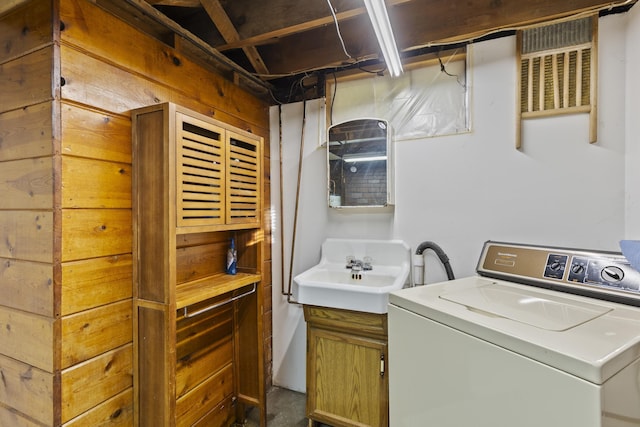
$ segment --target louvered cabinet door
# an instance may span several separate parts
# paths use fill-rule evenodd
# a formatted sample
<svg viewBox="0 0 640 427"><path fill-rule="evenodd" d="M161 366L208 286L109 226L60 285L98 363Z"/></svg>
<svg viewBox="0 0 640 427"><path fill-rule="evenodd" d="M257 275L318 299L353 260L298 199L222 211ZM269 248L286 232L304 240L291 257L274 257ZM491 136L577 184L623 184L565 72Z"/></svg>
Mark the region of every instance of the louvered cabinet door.
<svg viewBox="0 0 640 427"><path fill-rule="evenodd" d="M227 130L227 147L226 196L227 200L226 211L226 224L260 224L260 189L261 171L260 164L262 139L252 135L245 135Z"/></svg>
<svg viewBox="0 0 640 427"><path fill-rule="evenodd" d="M178 227L204 226L225 224L225 188L224 184L225 174L225 129L177 112L176 117L176 177L177 181L176 208L176 223Z"/></svg>

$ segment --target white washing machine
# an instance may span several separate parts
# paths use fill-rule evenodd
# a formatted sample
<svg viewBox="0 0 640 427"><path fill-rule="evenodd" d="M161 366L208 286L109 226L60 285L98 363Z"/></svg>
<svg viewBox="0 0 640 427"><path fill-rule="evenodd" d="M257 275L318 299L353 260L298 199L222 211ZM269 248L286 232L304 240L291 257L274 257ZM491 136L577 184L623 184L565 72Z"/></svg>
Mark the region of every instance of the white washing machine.
<svg viewBox="0 0 640 427"><path fill-rule="evenodd" d="M390 295L388 313L389 337L390 427L621 427L640 426L640 274L619 254L493 242L487 242L483 247L476 276L397 291Z"/></svg>

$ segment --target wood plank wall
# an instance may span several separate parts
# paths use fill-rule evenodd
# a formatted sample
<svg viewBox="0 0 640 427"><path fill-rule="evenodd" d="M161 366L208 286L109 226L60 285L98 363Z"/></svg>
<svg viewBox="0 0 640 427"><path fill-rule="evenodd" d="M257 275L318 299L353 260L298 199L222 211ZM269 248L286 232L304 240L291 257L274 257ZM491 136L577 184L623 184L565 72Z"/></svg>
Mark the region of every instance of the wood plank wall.
<svg viewBox="0 0 640 427"><path fill-rule="evenodd" d="M0 137L0 294L0 369L4 374L0 389L0 425L32 426L133 425L132 337L131 125L128 110L169 100L262 136L268 148L268 105L219 76L194 63L177 50L152 39L86 0L33 0L11 9L0 9ZM265 238L265 312L267 379L271 372L271 318L269 154L265 148L264 224Z"/></svg>
<svg viewBox="0 0 640 427"><path fill-rule="evenodd" d="M0 425L32 426L53 425L56 411L53 396L61 391L56 377L55 340L59 333L59 324L56 320L55 293L54 243L55 239L54 214L55 187L53 129L54 95L51 74L54 53L51 4L40 3L29 10L21 10L2 16L0 23L0 43L4 48L0 50L0 181L0 291L0 370L3 379L0 385Z"/></svg>

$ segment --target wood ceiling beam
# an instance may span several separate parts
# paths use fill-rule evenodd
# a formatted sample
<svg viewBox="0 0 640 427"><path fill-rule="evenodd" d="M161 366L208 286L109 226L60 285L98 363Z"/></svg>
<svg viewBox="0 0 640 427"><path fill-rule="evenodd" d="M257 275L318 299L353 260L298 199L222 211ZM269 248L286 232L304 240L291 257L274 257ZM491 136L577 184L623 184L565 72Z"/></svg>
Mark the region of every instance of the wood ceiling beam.
<svg viewBox="0 0 640 427"><path fill-rule="evenodd" d="M570 16L580 12L596 11L600 9L623 4L624 0L613 1L609 0L528 0L524 2L520 0L415 0L389 9L389 13L399 46L404 50L427 46L431 43L454 42L476 38L496 31L520 28L524 26Z"/></svg>
<svg viewBox="0 0 640 427"><path fill-rule="evenodd" d="M333 17L329 16L275 30L273 31L233 42L227 42L227 44L215 47L220 51L241 48L252 45L257 46L272 43L277 40L283 38L316 29L325 26L334 24ZM364 7L343 12L335 13L339 22L358 16L365 12Z"/></svg>
<svg viewBox="0 0 640 427"><path fill-rule="evenodd" d="M222 6L219 0L200 0L200 2L207 13L227 43L228 42L235 42L240 40L240 36L237 31L226 12ZM258 74L268 74L269 72L255 46L243 46L243 50L249 61Z"/></svg>
<svg viewBox="0 0 640 427"><path fill-rule="evenodd" d="M228 42L226 44L215 47L220 51L241 48L248 46L258 46L274 42L279 39L327 26L331 26L335 28L334 18L326 6L322 14L315 13L313 18L308 17L303 21L291 24L287 23L283 23L284 26L243 38L235 42ZM358 6L349 9L339 8L335 12L338 22L346 21L358 16L366 14L365 7ZM399 5L413 0L388 0L386 3L390 6ZM288 21L296 22L295 18ZM265 10L265 16L270 15ZM268 6L269 2L265 2L264 5ZM361 0L357 4L362 5Z"/></svg>
<svg viewBox="0 0 640 427"><path fill-rule="evenodd" d="M294 35L279 39L277 43L261 46L260 51L271 72L275 74L295 74L316 69L319 65L323 68L351 64L358 60L372 59L376 57L379 49L377 41L368 17L363 14L350 20L347 25L341 25L341 33L344 40L346 49L351 58L347 57L339 40L334 26L325 26L314 29L304 34L304 37ZM318 58L323 59L319 64Z"/></svg>
<svg viewBox="0 0 640 427"><path fill-rule="evenodd" d="M414 0L399 3L388 9L398 45L404 52L434 45L452 43L481 37L495 31L511 29L573 15L578 12L596 11L600 8L618 6L626 1L582 0L526 0L495 0L488 2L484 0ZM291 74L312 70L319 65L313 58L324 58L322 65L331 66L349 62L335 34L335 27L327 25L310 30L305 35L282 37L260 47L262 57L273 74ZM363 16L356 16L340 27L347 49L352 56L364 59L376 56L378 47L367 19Z"/></svg>

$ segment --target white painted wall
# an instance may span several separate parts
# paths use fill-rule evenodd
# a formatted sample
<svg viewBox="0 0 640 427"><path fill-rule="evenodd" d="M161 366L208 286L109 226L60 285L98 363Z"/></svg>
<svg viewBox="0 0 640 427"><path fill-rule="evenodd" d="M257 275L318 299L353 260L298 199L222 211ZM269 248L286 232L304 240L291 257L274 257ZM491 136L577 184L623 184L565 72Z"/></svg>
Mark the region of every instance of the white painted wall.
<svg viewBox="0 0 640 427"><path fill-rule="evenodd" d="M319 124L324 113L317 101L307 106L306 135L293 269L293 276L318 263L321 243L327 237L402 239L413 248L425 240L435 241L448 253L456 277L473 275L483 241L492 240L611 250L618 250L619 239L639 237L640 183L637 170L640 154L636 135L640 135L640 96L634 70L640 70L640 56L636 47L640 42L640 14L637 6L631 14L614 15L600 19L599 76L599 136L597 144L588 144L588 115L573 115L525 121L523 125L523 150L514 149L516 82L515 36L476 44L471 48L471 95L473 130L470 134L396 142L396 212L383 214L347 214L326 208L326 150L318 148ZM271 110L272 196L274 211L273 284L274 384L300 391L305 391L305 327L301 307L289 304L278 291L281 282L280 259L279 153L278 108ZM285 246L285 287L288 283L289 265L302 119L302 104L282 106ZM446 273L433 254L427 253L426 283L446 280Z"/></svg>
<svg viewBox="0 0 640 427"><path fill-rule="evenodd" d="M626 128L626 152L627 156L626 169L626 237L630 239L640 239L640 122L639 118L640 106L640 51L638 47L640 43L640 8L636 6L629 11L626 40Z"/></svg>

